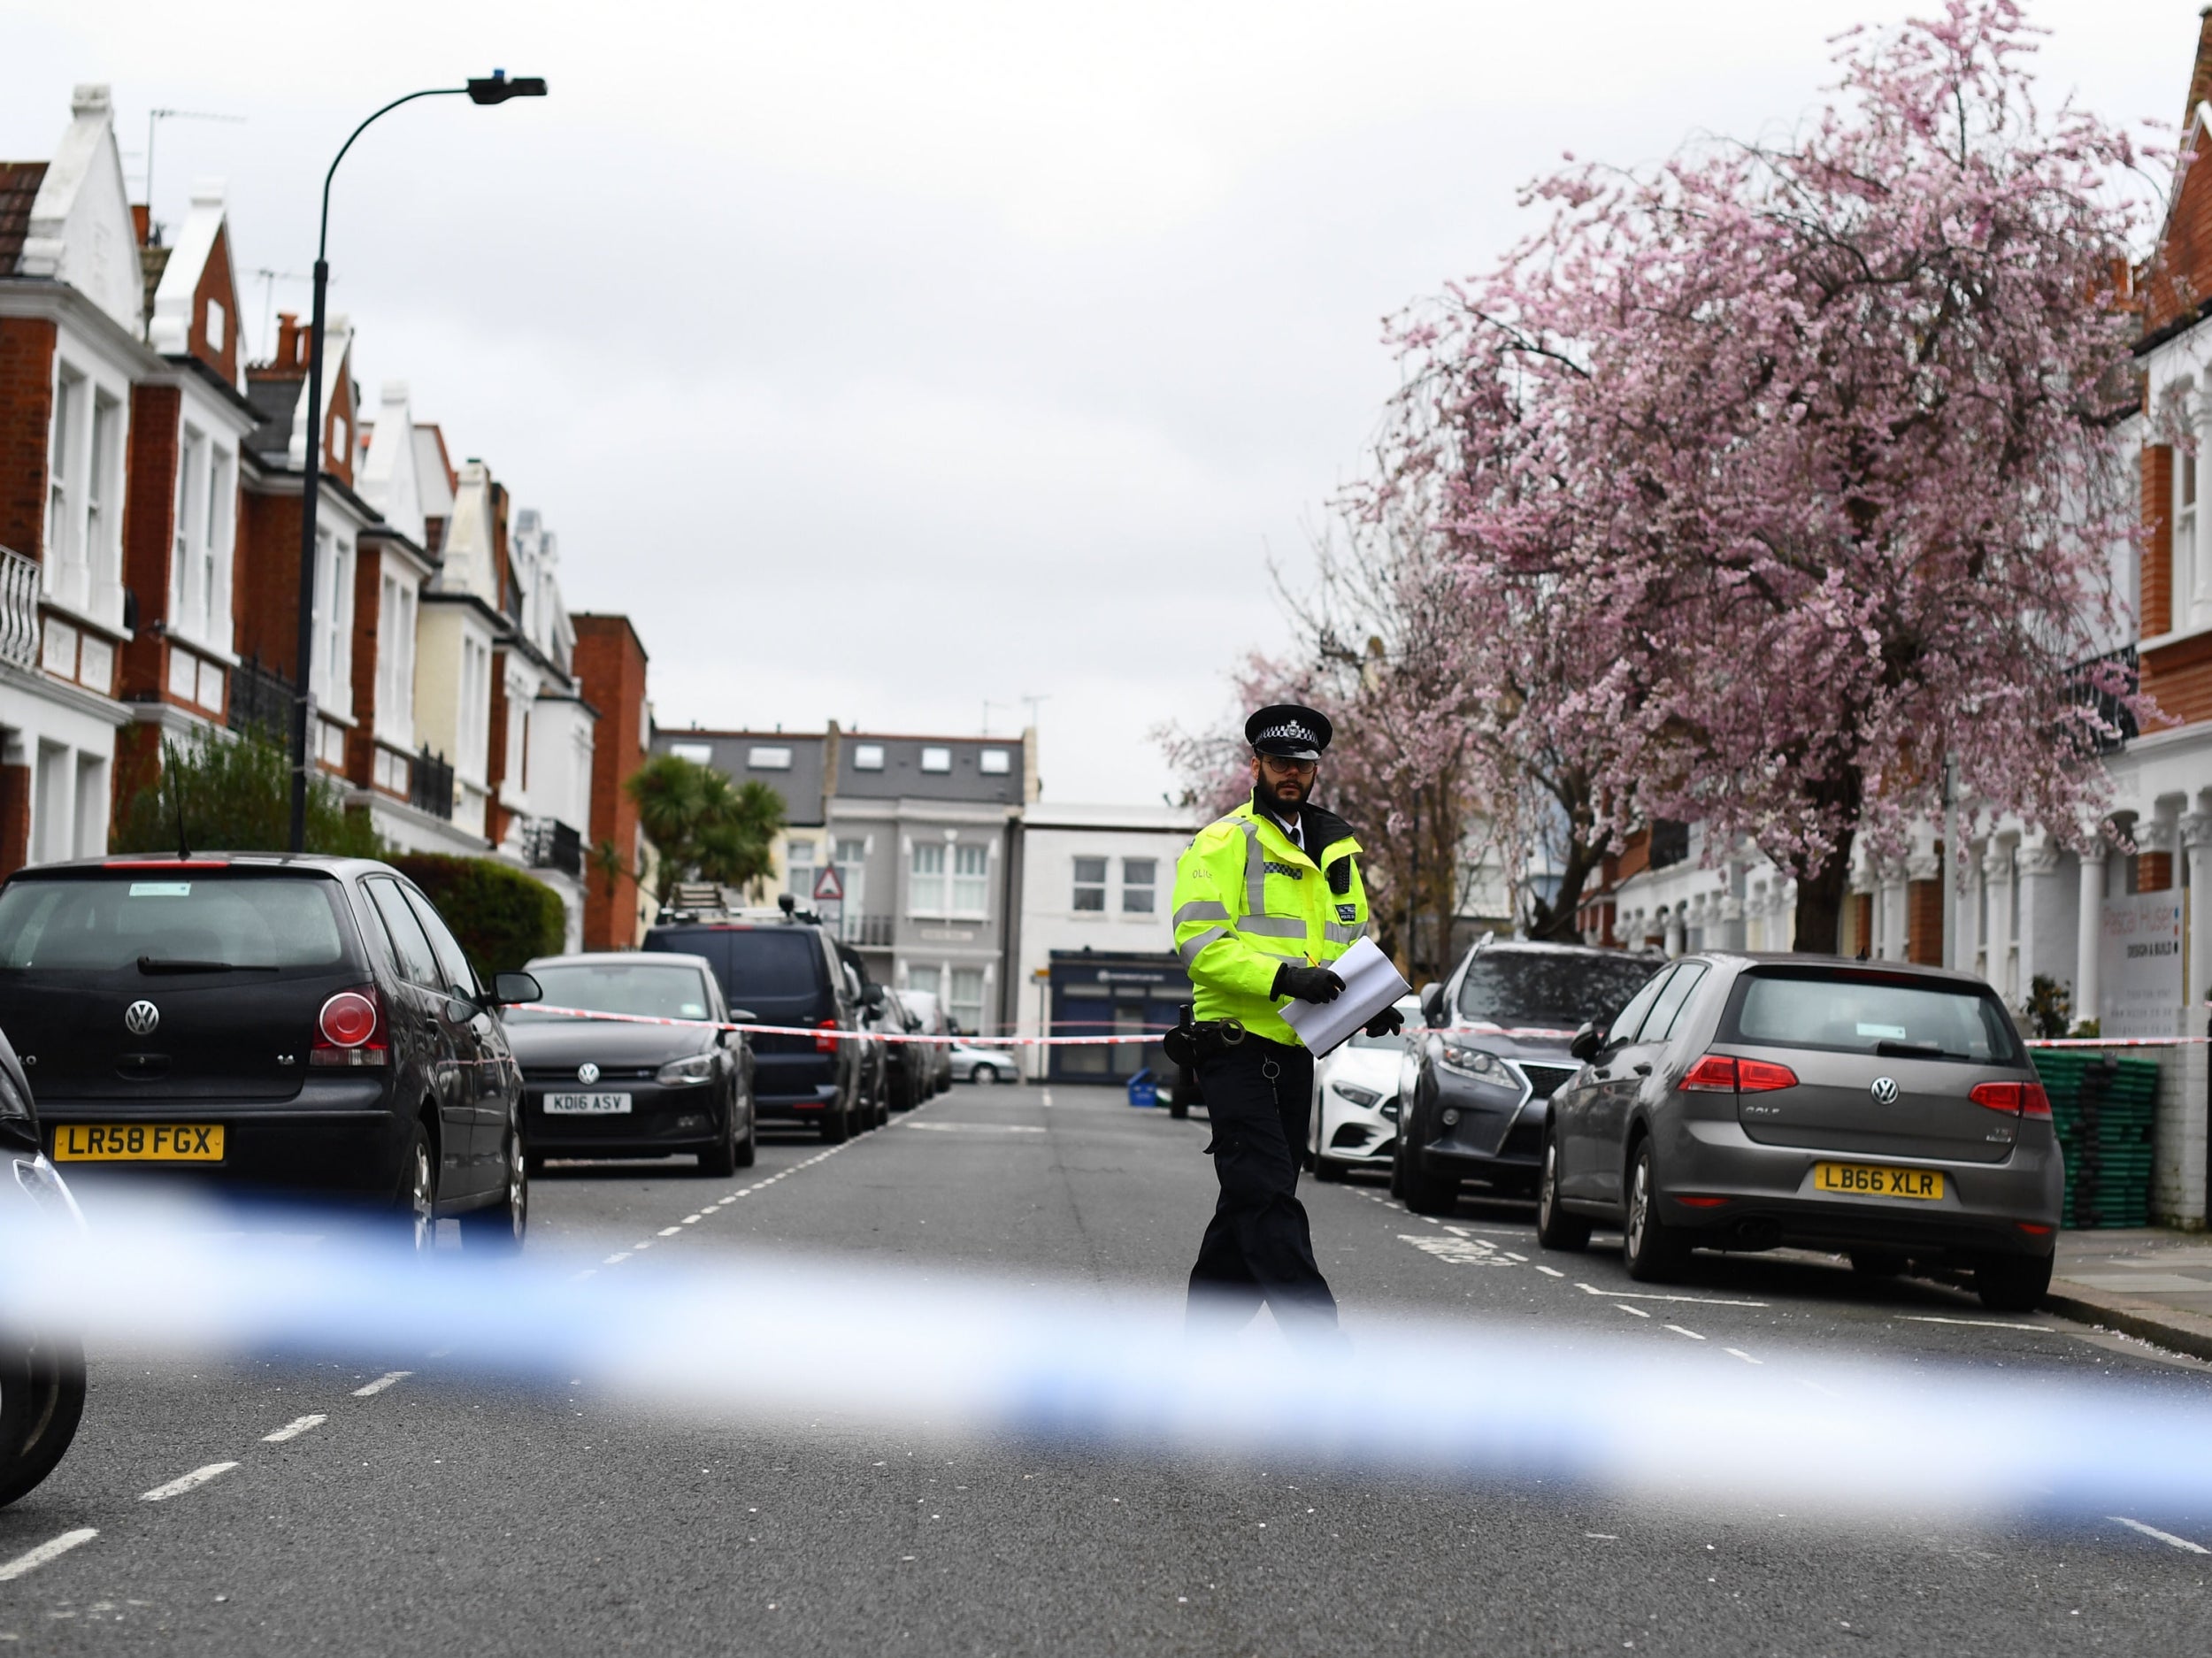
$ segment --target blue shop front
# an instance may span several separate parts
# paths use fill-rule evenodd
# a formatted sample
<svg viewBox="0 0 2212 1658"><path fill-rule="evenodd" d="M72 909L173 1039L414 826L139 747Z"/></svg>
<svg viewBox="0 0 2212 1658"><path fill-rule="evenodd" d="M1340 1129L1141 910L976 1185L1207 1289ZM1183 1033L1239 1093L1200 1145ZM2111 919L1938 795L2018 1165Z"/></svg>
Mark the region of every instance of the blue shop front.
<svg viewBox="0 0 2212 1658"><path fill-rule="evenodd" d="M1048 968L1051 1033L1060 1035L1158 1033L1174 1025L1193 993L1179 958L1171 954L1109 954L1086 951L1051 951ZM1153 1041L1094 1047L1050 1048L1049 1079L1056 1081L1114 1083L1148 1065L1157 1077L1166 1073L1166 1061L1156 1038Z"/></svg>

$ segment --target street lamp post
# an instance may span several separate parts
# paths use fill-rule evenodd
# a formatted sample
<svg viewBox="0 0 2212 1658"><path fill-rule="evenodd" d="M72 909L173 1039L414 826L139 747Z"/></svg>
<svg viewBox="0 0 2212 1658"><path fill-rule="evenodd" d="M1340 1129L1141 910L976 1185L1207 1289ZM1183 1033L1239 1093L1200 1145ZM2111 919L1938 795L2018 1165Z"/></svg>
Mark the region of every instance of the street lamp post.
<svg viewBox="0 0 2212 1658"><path fill-rule="evenodd" d="M509 78L503 69L486 78L472 78L462 87L422 89L402 96L380 108L356 127L333 159L323 186L317 257L313 267L308 388L297 607L296 656L288 848L295 853L304 851L307 807L313 762L310 743L314 715L311 687L313 648L313 604L318 554L318 514L323 433L321 403L327 265L326 254L331 185L340 162L368 126L400 105L428 96L465 96L478 104L496 104L516 96L544 96L548 88L542 77Z"/></svg>

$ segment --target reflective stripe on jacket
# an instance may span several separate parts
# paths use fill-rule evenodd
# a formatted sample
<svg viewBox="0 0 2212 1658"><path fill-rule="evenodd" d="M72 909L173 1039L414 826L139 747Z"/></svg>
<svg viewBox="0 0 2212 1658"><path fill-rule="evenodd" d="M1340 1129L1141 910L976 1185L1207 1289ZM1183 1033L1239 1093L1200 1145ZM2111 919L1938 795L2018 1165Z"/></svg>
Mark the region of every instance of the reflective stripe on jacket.
<svg viewBox="0 0 2212 1658"><path fill-rule="evenodd" d="M1302 825L1309 841L1324 840L1314 856L1290 842L1278 824L1247 802L1200 831L1178 860L1173 916L1176 948L1193 983L1194 1017L1201 1020L1235 1017L1255 1034L1288 1044L1300 1040L1279 1011L1285 1001L1269 994L1277 971L1285 961L1315 965L1333 961L1364 934L1369 912L1355 854L1361 849L1347 826L1330 814L1308 809Z"/></svg>

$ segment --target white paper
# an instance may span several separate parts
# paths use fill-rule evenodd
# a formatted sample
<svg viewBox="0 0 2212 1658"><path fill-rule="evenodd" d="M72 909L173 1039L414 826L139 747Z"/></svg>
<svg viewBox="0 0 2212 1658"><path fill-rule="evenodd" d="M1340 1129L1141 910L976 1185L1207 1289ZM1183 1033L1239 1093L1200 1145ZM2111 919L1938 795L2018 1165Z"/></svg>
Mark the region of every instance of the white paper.
<svg viewBox="0 0 2212 1658"><path fill-rule="evenodd" d="M1410 986L1371 940L1363 937L1336 960L1324 964L1344 982L1345 990L1331 1003L1312 1003L1294 999L1280 1011L1305 1046L1318 1057L1332 1051L1379 1013L1411 992Z"/></svg>

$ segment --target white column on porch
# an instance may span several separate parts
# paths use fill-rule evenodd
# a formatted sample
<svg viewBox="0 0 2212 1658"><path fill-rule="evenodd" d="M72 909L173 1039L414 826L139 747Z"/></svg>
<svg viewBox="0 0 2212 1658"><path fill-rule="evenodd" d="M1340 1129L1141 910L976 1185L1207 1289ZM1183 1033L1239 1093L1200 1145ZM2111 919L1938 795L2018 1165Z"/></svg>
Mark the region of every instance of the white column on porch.
<svg viewBox="0 0 2212 1658"><path fill-rule="evenodd" d="M1984 857L1987 894L1984 978L2010 1006L2017 1002L2019 995L2012 958L2012 895L2016 841L2007 839L1994 842Z"/></svg>
<svg viewBox="0 0 2212 1658"><path fill-rule="evenodd" d="M1955 920L1950 953L1953 968L1971 974L1983 974L1980 955L1983 947L1980 923L1984 887L1985 842L1968 841L1961 848L1962 879L1954 895Z"/></svg>
<svg viewBox="0 0 2212 1658"><path fill-rule="evenodd" d="M2072 1014L2076 1023L2101 1019L2101 914L2105 887L2108 845L2100 833L2081 853L2078 877L2077 950Z"/></svg>
<svg viewBox="0 0 2212 1658"><path fill-rule="evenodd" d="M2184 1000L2186 1015L2180 1034L2202 1034L2205 1024L2204 1005L2212 988L2212 809L2211 790L2198 795L2199 810L2182 817L2179 825L2183 856L2187 864L2186 923L2188 938Z"/></svg>

